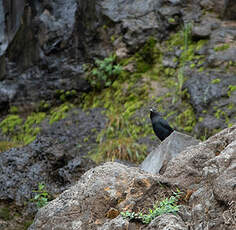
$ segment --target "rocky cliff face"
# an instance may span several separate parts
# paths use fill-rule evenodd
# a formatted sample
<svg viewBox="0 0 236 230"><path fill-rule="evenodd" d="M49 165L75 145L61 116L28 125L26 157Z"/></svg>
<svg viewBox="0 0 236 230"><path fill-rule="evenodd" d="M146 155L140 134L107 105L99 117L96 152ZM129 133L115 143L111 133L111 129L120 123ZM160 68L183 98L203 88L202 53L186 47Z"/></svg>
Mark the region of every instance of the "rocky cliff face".
<svg viewBox="0 0 236 230"><path fill-rule="evenodd" d="M153 138L147 111L150 106L158 106L172 126L183 132L205 139L210 135L236 123L236 0L66 0L34 0L0 0L0 122L5 121L5 133L1 124L0 139L18 147L0 154L0 228L16 229L14 224L20 222L15 214L13 224L8 221L10 217L3 211L11 204L11 210L16 210L20 206L26 214L35 212L36 207L28 201L35 195L32 191L37 188L38 183L44 181L49 192L55 197L77 181L85 171L94 166L92 161L82 158L93 149L111 159L118 156L122 159L139 159L159 142ZM84 175L79 183L43 210L54 218L43 225L47 218L41 210L31 229L51 229L59 216L67 216L70 221L66 222L63 218L55 224L69 228L111 229L123 229L129 226L134 229L138 226L123 219L119 214L123 209L139 211L146 205L150 208L152 203L171 194L171 190L177 183L185 192L183 215L159 217L145 229L157 229L161 226L177 226L181 229L193 228L231 229L234 206L235 187L234 182L235 126L182 154L162 169L163 177L147 175L135 168L130 169L122 165L110 163L90 171ZM95 93L86 78L82 64L94 64L94 59L107 57L113 53L117 54L117 61L123 66L123 71L110 87ZM86 93L77 100L76 108L65 116L71 106L64 105L61 109L49 107L71 99L70 91L75 95ZM162 187L159 182L168 185L160 199L156 199L157 193ZM6 113L10 113L9 120L4 120ZM111 181L111 188L107 186L107 180ZM28 108L36 108L33 114ZM44 119L37 121L40 114ZM56 123L50 124L52 117ZM77 209L85 214L77 214ZM25 146L24 138L29 140ZM110 220L105 217L117 217ZM82 203L83 198L89 202ZM144 143L146 148L140 147Z"/></svg>
<svg viewBox="0 0 236 230"><path fill-rule="evenodd" d="M43 100L52 100L56 90L59 89L71 90L73 89L82 92L86 91L90 88L86 81L81 77L82 67L78 64L75 50L72 33L73 33L75 21L75 12L77 8L77 1L61 1L1 1L1 29L1 59L0 64L1 68L0 79L0 96L1 94L0 106L2 110L6 110L9 104L32 106L36 102Z"/></svg>

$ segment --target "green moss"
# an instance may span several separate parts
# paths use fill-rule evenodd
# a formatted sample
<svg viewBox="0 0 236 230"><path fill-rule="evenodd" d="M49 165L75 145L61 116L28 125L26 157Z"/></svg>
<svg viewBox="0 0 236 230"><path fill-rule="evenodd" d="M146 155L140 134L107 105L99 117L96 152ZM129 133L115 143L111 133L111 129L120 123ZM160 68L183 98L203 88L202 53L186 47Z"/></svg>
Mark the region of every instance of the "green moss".
<svg viewBox="0 0 236 230"><path fill-rule="evenodd" d="M178 127L183 127L183 130L187 132L192 132L192 131L196 124L196 121L195 114L192 108L190 107L187 109L182 113L178 115L176 119L176 123Z"/></svg>
<svg viewBox="0 0 236 230"><path fill-rule="evenodd" d="M9 115L0 123L0 127L1 129L3 134L5 134L10 135L16 131L18 127L22 124L23 120L17 115Z"/></svg>
<svg viewBox="0 0 236 230"><path fill-rule="evenodd" d="M170 23L171 24L176 22L174 18L168 18L168 23Z"/></svg>
<svg viewBox="0 0 236 230"><path fill-rule="evenodd" d="M33 222L33 220L29 220L24 222L23 230L27 230L31 225Z"/></svg>
<svg viewBox="0 0 236 230"><path fill-rule="evenodd" d="M220 109L216 109L218 110L214 113L214 116L218 119L219 119L223 116L225 116L225 112Z"/></svg>
<svg viewBox="0 0 236 230"><path fill-rule="evenodd" d="M224 44L222 45L221 45L214 47L214 51L216 52L223 51L229 48L231 46L228 44Z"/></svg>
<svg viewBox="0 0 236 230"><path fill-rule="evenodd" d="M65 103L63 104L58 107L54 108L51 112L49 123L50 125L57 121L65 118L67 114L67 113L70 109L74 107L72 104L69 103Z"/></svg>
<svg viewBox="0 0 236 230"><path fill-rule="evenodd" d="M12 218L10 213L12 213L9 211L11 210L5 207L2 208L0 208L0 219L3 219L5 221L11 220Z"/></svg>
<svg viewBox="0 0 236 230"><path fill-rule="evenodd" d="M210 82L213 84L217 84L221 82L221 79L217 78L215 79L214 79Z"/></svg>
<svg viewBox="0 0 236 230"><path fill-rule="evenodd" d="M43 100L41 101L39 102L41 103L39 103L37 111L48 111L50 108L51 107L49 103Z"/></svg>
<svg viewBox="0 0 236 230"><path fill-rule="evenodd" d="M17 114L19 110L18 109L16 106L12 106L9 111L9 113L13 114Z"/></svg>
<svg viewBox="0 0 236 230"><path fill-rule="evenodd" d="M159 59L160 58L161 52L159 48L157 47L156 46L156 39L150 37L142 48L135 54L135 58L137 65L137 72L143 73L147 71L151 68L155 61Z"/></svg>
<svg viewBox="0 0 236 230"><path fill-rule="evenodd" d="M40 129L37 125L46 117L46 113L32 113L32 114L28 116L24 123L23 121L24 120L17 115L9 115L0 123L0 127L1 127L3 133L9 136L10 136L13 141L14 145L24 144L28 144L34 140L39 132L40 132Z"/></svg>
<svg viewBox="0 0 236 230"><path fill-rule="evenodd" d="M23 125L21 134L20 136L19 134L17 139L25 144L28 144L35 140L35 139L37 135L40 131L40 129L37 125L39 124L45 119L46 115L45 113L41 112L39 113L33 113L29 116L27 118Z"/></svg>
<svg viewBox="0 0 236 230"><path fill-rule="evenodd" d="M229 97L232 95L230 94L236 90L236 85L229 85L227 93Z"/></svg>

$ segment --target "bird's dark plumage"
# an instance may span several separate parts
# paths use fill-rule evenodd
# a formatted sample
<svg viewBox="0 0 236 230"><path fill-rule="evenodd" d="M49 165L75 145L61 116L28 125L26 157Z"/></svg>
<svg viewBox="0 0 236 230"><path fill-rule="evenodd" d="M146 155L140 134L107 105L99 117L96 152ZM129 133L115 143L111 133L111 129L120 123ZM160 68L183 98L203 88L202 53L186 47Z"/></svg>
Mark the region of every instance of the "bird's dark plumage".
<svg viewBox="0 0 236 230"><path fill-rule="evenodd" d="M150 109L150 118L152 123L153 129L157 137L162 141L166 138L174 131L170 126L167 121L163 119L159 113L153 109Z"/></svg>

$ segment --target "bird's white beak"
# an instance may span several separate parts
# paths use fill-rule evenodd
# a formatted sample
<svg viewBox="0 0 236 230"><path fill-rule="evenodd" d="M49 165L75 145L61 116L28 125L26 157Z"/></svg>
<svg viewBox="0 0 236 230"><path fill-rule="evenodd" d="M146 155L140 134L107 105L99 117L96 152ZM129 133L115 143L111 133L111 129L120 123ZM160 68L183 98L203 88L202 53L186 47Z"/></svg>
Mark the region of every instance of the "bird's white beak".
<svg viewBox="0 0 236 230"><path fill-rule="evenodd" d="M150 112L153 112L153 109L151 107Z"/></svg>

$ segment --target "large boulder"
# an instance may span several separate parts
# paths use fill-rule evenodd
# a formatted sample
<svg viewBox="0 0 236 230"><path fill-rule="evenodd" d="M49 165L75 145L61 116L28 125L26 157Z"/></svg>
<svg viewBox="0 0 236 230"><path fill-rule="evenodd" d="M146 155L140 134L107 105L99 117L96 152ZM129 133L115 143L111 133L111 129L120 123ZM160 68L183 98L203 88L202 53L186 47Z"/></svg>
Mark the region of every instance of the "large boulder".
<svg viewBox="0 0 236 230"><path fill-rule="evenodd" d="M64 192L60 196L38 211L30 230L69 229L92 229L104 229L108 230L117 229L162 229L166 228L177 229L187 229L192 226L195 230L210 227L217 230L231 230L235 229L236 225L234 213L235 209L236 196L235 191L236 177L235 173L236 137L236 124L233 127L222 131L208 140L195 146L188 148L170 161L164 174L159 176L155 176L144 172L137 168L124 166L118 163L106 163L88 171L81 177L77 184ZM187 193L183 195L182 206L179 212L175 216L170 214L159 216L153 220L149 225L142 225L136 222L130 222L126 219L122 219L120 212L128 210L137 212L147 210L152 207L152 205L170 195L176 185Z"/></svg>

